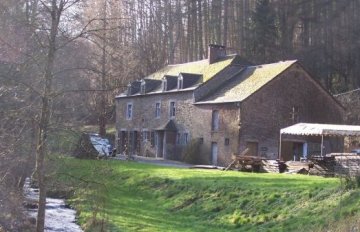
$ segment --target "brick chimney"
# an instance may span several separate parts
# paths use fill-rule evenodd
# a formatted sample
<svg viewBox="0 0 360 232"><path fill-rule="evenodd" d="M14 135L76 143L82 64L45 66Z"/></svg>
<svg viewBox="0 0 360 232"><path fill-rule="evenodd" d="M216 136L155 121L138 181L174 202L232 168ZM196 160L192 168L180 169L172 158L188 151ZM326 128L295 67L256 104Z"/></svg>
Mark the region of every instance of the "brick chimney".
<svg viewBox="0 0 360 232"><path fill-rule="evenodd" d="M226 47L221 45L211 44L209 44L208 49L208 58L209 64L215 63L216 62L220 59L226 57Z"/></svg>

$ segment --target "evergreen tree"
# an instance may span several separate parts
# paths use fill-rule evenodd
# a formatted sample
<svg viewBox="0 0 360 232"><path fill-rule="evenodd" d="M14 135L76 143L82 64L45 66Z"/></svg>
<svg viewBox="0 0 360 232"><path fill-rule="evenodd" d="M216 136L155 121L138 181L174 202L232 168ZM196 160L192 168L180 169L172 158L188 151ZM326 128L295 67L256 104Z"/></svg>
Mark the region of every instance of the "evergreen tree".
<svg viewBox="0 0 360 232"><path fill-rule="evenodd" d="M248 54L252 57L252 61L253 60L260 63L269 62L274 59L274 53L276 50L277 43L276 43L278 36L278 32L276 24L276 15L270 4L269 0L257 0L255 10L253 11L252 18L250 26L251 38L252 36L251 42L252 46L249 46Z"/></svg>

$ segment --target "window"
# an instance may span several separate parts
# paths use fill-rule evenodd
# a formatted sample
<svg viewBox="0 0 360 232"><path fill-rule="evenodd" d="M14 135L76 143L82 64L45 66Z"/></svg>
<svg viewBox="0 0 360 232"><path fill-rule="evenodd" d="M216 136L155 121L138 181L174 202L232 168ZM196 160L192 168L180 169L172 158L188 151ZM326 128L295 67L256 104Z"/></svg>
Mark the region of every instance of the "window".
<svg viewBox="0 0 360 232"><path fill-rule="evenodd" d="M213 110L212 115L212 131L217 131L219 128L219 111L217 110Z"/></svg>
<svg viewBox="0 0 360 232"><path fill-rule="evenodd" d="M126 118L127 120L131 120L132 118L133 111L133 107L132 103L127 103L126 112Z"/></svg>
<svg viewBox="0 0 360 232"><path fill-rule="evenodd" d="M178 78L177 88L179 89L183 89L183 78L181 74L180 74Z"/></svg>
<svg viewBox="0 0 360 232"><path fill-rule="evenodd" d="M186 145L187 145L189 141L189 137L188 133L184 133L183 136L183 144Z"/></svg>
<svg viewBox="0 0 360 232"><path fill-rule="evenodd" d="M164 93L167 89L167 80L165 79L163 79L162 86L162 90Z"/></svg>
<svg viewBox="0 0 360 232"><path fill-rule="evenodd" d="M170 117L175 117L176 110L175 103L176 102L172 101L170 103Z"/></svg>
<svg viewBox="0 0 360 232"><path fill-rule="evenodd" d="M231 143L230 142L229 138L225 138L225 139L224 143L226 147L227 146Z"/></svg>
<svg viewBox="0 0 360 232"><path fill-rule="evenodd" d="M143 79L141 82L140 89L140 94L145 94L146 87L146 83Z"/></svg>
<svg viewBox="0 0 360 232"><path fill-rule="evenodd" d="M142 137L143 135L143 141L146 142L150 139L149 138L148 135L149 137L149 132L145 130L141 133L143 133Z"/></svg>
<svg viewBox="0 0 360 232"><path fill-rule="evenodd" d="M200 138L199 139L199 144L203 144L204 142L204 138L202 137Z"/></svg>
<svg viewBox="0 0 360 232"><path fill-rule="evenodd" d="M155 105L155 118L160 118L161 109L161 105L160 102L156 102Z"/></svg>

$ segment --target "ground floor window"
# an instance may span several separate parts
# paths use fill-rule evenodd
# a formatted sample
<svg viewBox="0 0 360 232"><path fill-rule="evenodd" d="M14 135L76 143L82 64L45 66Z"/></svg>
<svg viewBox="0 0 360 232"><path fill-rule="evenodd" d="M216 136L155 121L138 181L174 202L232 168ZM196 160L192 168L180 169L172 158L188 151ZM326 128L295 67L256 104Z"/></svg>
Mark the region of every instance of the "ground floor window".
<svg viewBox="0 0 360 232"><path fill-rule="evenodd" d="M149 132L146 130L145 129L142 133L142 138L143 142L147 142L149 139Z"/></svg>
<svg viewBox="0 0 360 232"><path fill-rule="evenodd" d="M186 145L188 144L189 140L189 135L186 131L183 135L183 144Z"/></svg>

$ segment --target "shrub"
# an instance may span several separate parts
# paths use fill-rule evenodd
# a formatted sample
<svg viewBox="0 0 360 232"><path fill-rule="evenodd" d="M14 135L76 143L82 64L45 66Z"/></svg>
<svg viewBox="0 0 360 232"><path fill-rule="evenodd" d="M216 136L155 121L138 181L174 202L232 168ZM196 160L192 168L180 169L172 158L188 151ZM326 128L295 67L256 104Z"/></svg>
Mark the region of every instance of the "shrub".
<svg viewBox="0 0 360 232"><path fill-rule="evenodd" d="M192 139L189 144L184 151L182 157L183 161L187 163L194 164L199 164L204 163L203 160L203 159L200 154L200 140L198 139Z"/></svg>
<svg viewBox="0 0 360 232"><path fill-rule="evenodd" d="M360 188L360 173L356 173L356 175L352 176L346 176L345 179L345 189L349 190L350 189Z"/></svg>

